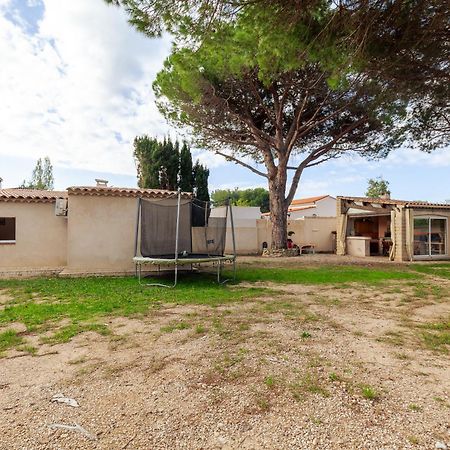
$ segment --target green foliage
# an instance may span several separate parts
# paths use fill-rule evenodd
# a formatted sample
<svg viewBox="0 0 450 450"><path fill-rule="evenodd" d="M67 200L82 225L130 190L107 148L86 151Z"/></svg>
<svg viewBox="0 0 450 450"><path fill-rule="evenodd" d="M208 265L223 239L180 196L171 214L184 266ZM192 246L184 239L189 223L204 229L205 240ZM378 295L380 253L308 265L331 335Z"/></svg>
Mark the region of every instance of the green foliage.
<svg viewBox="0 0 450 450"><path fill-rule="evenodd" d="M7 331L0 332L0 357L4 351L17 346L23 343L23 338L20 336L18 334L15 330L5 330Z"/></svg>
<svg viewBox="0 0 450 450"><path fill-rule="evenodd" d="M361 267L323 266L319 268L310 269L306 268L299 269L293 268L249 268L243 267L239 268L238 275L239 280L251 282L268 281L277 283L298 284L339 284L353 282L357 283L372 284L382 283L389 280L417 280L419 275L408 270L394 269L387 270Z"/></svg>
<svg viewBox="0 0 450 450"><path fill-rule="evenodd" d="M369 385L362 385L361 388L361 393L364 398L368 400L376 400L379 398L379 394L376 389Z"/></svg>
<svg viewBox="0 0 450 450"><path fill-rule="evenodd" d="M134 141L134 156L136 161L138 176L138 184L140 188L160 189L164 189L173 191L179 188L184 192L194 192L197 198L205 201L209 201L208 181L209 171L206 166L202 165L197 161L194 167L192 165L192 159L191 150L185 141L181 149L178 141L172 142L170 138L166 138L161 142L146 135L143 136L136 137Z"/></svg>
<svg viewBox="0 0 450 450"><path fill-rule="evenodd" d="M210 201L208 186L209 170L197 160L193 168L194 188L194 194L196 198L203 201L208 202Z"/></svg>
<svg viewBox="0 0 450 450"><path fill-rule="evenodd" d="M211 197L215 206L220 206L225 205L229 198L231 201L232 205L241 206L255 206L260 208L262 213L269 212L270 209L269 204L269 193L266 189L262 188L246 189L242 190L235 188L234 190L226 189L220 189L212 192Z"/></svg>
<svg viewBox="0 0 450 450"><path fill-rule="evenodd" d="M0 280L0 289L5 291L14 299L4 304L4 308L0 310L0 327L17 322L23 323L29 332L47 333L43 341L54 344L68 341L78 334L87 331L93 331L103 335L111 334L109 328L103 322L101 318L123 316L128 317L146 314L159 307L162 303L189 304L216 306L230 302L241 301L247 298L259 297L267 293L267 289L242 287L236 286L232 288L214 283L214 275L209 276L205 274L202 279L187 277L181 279L175 291L164 288L155 288L150 290L139 285L135 278L89 278L69 279L59 278L19 280ZM24 343L22 337L12 329L0 333L0 352ZM56 327L55 333L49 335L48 331ZM57 326L63 319L65 323L61 328Z"/></svg>
<svg viewBox="0 0 450 450"><path fill-rule="evenodd" d="M43 160L39 158L33 171L31 180L27 182L25 179L20 187L27 189L54 190L54 183L53 168L49 157L45 157Z"/></svg>
<svg viewBox="0 0 450 450"><path fill-rule="evenodd" d="M192 192L194 185L194 179L192 157L191 152L186 142L184 142L180 152L180 158L179 181L179 188L184 192Z"/></svg>
<svg viewBox="0 0 450 450"><path fill-rule="evenodd" d="M173 143L170 139L166 139L162 142L145 135L140 137L136 137L134 141L134 156L136 161L138 174L138 185L142 188L161 189L176 190L178 185L179 153L179 146L178 142Z"/></svg>
<svg viewBox="0 0 450 450"><path fill-rule="evenodd" d="M385 180L380 176L376 178L372 178L368 180L368 185L367 190L365 194L367 197L376 198L380 198L385 195L390 195L389 182Z"/></svg>

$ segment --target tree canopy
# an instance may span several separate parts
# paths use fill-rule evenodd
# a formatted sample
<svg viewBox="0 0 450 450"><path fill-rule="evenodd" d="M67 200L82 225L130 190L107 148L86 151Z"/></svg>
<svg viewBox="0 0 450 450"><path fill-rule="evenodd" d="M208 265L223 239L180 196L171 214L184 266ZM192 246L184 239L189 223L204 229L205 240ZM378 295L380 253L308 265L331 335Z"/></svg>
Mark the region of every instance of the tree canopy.
<svg viewBox="0 0 450 450"><path fill-rule="evenodd" d="M215 207L225 205L228 200L230 200L232 205L241 206L247 206L260 207L262 213L270 212L269 201L269 192L263 188L258 188L240 189L237 188L233 189L219 189L212 192L211 197Z"/></svg>
<svg viewBox="0 0 450 450"><path fill-rule="evenodd" d="M165 138L162 142L146 135L135 137L134 144L134 155L136 162L138 177L138 186L142 188L173 190L180 189L185 192L193 192L196 198L209 202L208 180L209 171L206 167L198 162L193 166L192 161L192 155L189 147L185 141L180 149L180 145L178 141L172 142L171 138Z"/></svg>
<svg viewBox="0 0 450 450"><path fill-rule="evenodd" d="M53 190L54 188L54 184L53 167L49 157L45 157L44 159L39 158L33 171L32 176L30 181L24 180L20 187L28 189Z"/></svg>
<svg viewBox="0 0 450 450"><path fill-rule="evenodd" d="M138 29L153 36L165 28L175 34L174 48L154 84L159 110L177 126L188 128L204 146L267 179L269 189L274 243L277 248L286 246L287 212L305 169L348 153L356 153L369 158L383 157L402 144L416 145L428 151L448 143L449 54L446 39L448 32L448 3L441 0L382 1L372 0L360 1L292 0L284 1L256 0L251 2L226 0L200 1L117 0L113 3L124 5Z"/></svg>
<svg viewBox="0 0 450 450"><path fill-rule="evenodd" d="M389 182L385 180L380 176L380 177L368 179L368 183L367 190L365 196L373 198L379 198L386 195L390 195L391 193L389 189Z"/></svg>

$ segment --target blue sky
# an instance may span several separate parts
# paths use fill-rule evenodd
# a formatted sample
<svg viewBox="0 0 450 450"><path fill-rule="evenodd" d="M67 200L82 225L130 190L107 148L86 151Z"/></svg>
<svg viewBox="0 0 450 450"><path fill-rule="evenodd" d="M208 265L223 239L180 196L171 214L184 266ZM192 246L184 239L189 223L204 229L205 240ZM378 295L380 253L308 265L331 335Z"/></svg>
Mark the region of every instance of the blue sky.
<svg viewBox="0 0 450 450"><path fill-rule="evenodd" d="M16 186L29 176L38 157L49 156L52 160L57 188L62 189L72 185L92 185L95 178L107 178L114 186L136 186L135 166L132 156L132 142L135 136L146 133L160 138L168 133L176 138L178 132L167 125L155 107L151 84L170 48L169 39L151 40L140 35L130 28L121 10L105 5L102 0L0 0L0 53L2 64L0 73L0 175L6 188ZM390 182L393 197L434 201L450 200L450 152L448 148L428 155L417 150L402 149L394 152L384 161L370 162L357 158L344 158L306 171L297 193L298 197L324 194L339 195L363 195L369 178L381 175ZM194 154L211 169L210 184L211 189L223 188L265 186L265 180L208 152L198 150Z"/></svg>

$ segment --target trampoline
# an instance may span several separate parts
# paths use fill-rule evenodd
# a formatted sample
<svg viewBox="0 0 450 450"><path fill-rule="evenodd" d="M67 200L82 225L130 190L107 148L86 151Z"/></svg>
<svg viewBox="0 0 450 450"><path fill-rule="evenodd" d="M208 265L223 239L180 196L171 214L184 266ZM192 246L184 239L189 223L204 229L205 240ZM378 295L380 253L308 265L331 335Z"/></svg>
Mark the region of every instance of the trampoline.
<svg viewBox="0 0 450 450"><path fill-rule="evenodd" d="M233 279L236 273L236 258L233 213L229 201L225 207L212 210L209 202L203 202L196 199L185 199L179 191L176 202L172 199L154 200L138 199L137 219L136 224L134 262L139 283L142 283L142 266L150 265L157 266L160 273L161 267L174 268L174 281L172 285L157 283L145 283L149 286L176 287L178 280L178 267L183 266L188 266L192 269L202 264L210 263L217 268L217 283L225 283L221 279L222 268L225 263L231 263L233 267ZM227 222L231 227L233 254L225 254Z"/></svg>

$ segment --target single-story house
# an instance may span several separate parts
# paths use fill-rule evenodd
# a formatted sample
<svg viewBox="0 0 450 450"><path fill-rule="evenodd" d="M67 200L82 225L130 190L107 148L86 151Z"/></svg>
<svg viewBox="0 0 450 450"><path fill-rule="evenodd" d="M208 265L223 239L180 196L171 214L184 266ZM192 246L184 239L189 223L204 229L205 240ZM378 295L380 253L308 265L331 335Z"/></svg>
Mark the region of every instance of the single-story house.
<svg viewBox="0 0 450 450"><path fill-rule="evenodd" d="M449 235L450 204L432 203L417 201L395 200L388 198L344 197L337 197L337 255L343 255L347 254L357 256L384 255L395 261L430 260L449 259L448 239Z"/></svg>
<svg viewBox="0 0 450 450"><path fill-rule="evenodd" d="M288 217L293 220L304 217L335 217L336 211L336 198L329 195L320 196L298 199L293 200L288 210Z"/></svg>
<svg viewBox="0 0 450 450"><path fill-rule="evenodd" d="M153 201L177 202L177 192L148 189L122 188L101 186L85 187L76 186L61 192L53 191L14 189L0 189L0 272L16 273L59 273L68 274L111 273L132 273L134 269L133 258L135 244L134 240L137 216L137 199L141 197Z"/></svg>
<svg viewBox="0 0 450 450"><path fill-rule="evenodd" d="M288 209L288 219L293 220L300 219L306 217L336 217L336 198L329 195L318 196L298 199L293 200ZM261 214L263 218L270 219L270 213Z"/></svg>

